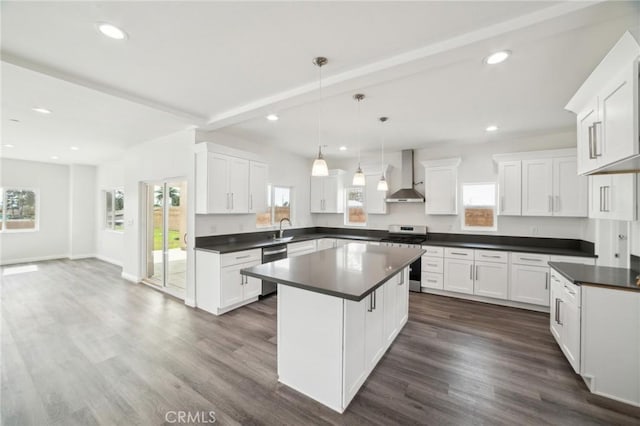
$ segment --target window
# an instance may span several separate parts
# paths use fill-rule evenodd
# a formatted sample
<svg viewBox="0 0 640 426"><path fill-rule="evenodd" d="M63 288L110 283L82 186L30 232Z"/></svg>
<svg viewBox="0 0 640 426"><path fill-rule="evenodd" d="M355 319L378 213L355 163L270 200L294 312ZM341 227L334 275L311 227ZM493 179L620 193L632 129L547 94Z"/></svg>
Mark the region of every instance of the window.
<svg viewBox="0 0 640 426"><path fill-rule="evenodd" d="M0 230L16 232L23 231L34 231L38 229L38 195L35 190L19 189L6 189L1 190L0 205Z"/></svg>
<svg viewBox="0 0 640 426"><path fill-rule="evenodd" d="M288 218L293 221L291 216L292 214L291 206L292 202L291 197L292 191L291 187L268 185L267 208L262 212L256 214L256 227L268 227L278 225L281 219Z"/></svg>
<svg viewBox="0 0 640 426"><path fill-rule="evenodd" d="M367 216L365 208L365 202L364 187L353 187L351 188L347 188L346 193L346 203L347 205L345 211L345 225L366 226Z"/></svg>
<svg viewBox="0 0 640 426"><path fill-rule="evenodd" d="M485 231L497 230L496 205L496 183L475 183L473 184L463 184L462 189L464 213L462 219L462 229L471 230L487 230Z"/></svg>
<svg viewBox="0 0 640 426"><path fill-rule="evenodd" d="M111 230L120 231L124 231L124 191L120 189L116 189L112 190L104 191L105 197L105 228Z"/></svg>

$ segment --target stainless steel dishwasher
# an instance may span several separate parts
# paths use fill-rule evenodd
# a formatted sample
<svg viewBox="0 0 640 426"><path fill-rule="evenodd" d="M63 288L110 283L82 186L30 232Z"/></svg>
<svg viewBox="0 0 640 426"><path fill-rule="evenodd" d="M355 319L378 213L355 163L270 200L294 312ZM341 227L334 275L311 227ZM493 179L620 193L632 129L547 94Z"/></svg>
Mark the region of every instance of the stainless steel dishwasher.
<svg viewBox="0 0 640 426"><path fill-rule="evenodd" d="M281 244L268 247L262 249L262 264L272 262L278 260L287 258L287 244ZM276 292L277 288L277 283L269 281L263 280L262 285L261 298L265 297L271 294Z"/></svg>

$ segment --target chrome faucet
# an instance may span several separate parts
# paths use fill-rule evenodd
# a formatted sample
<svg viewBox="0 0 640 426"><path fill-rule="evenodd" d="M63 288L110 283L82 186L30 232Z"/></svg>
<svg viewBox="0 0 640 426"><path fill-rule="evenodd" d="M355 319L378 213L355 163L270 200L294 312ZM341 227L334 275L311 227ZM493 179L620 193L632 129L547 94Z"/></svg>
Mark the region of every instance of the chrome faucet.
<svg viewBox="0 0 640 426"><path fill-rule="evenodd" d="M284 221L288 222L290 226L292 225L290 219L285 217L280 220L280 224L279 237L281 240L283 237L283 232L282 227L283 221Z"/></svg>

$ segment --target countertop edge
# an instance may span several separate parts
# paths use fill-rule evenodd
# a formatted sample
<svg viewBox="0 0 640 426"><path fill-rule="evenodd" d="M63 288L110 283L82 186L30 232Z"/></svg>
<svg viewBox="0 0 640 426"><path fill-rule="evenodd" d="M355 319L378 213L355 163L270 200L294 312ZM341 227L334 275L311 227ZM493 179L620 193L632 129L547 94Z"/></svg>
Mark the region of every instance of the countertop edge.
<svg viewBox="0 0 640 426"><path fill-rule="evenodd" d="M602 287L618 291L625 291L636 292L636 293L640 291L640 287L637 288L628 286L627 287L620 285L608 283L586 281L577 279L573 277L562 269L562 262L548 262L548 265L556 271L566 279L575 285L580 286L598 287ZM633 275L636 271L628 269ZM597 266L593 266L591 267L597 268ZM626 269L624 268L618 268L621 269Z"/></svg>
<svg viewBox="0 0 640 426"><path fill-rule="evenodd" d="M411 258L399 267L394 269L387 277L373 285L360 296L355 296L323 289L300 283L287 280L280 281L276 281L277 283L294 287L317 293L323 294L344 299L358 302L361 301L374 291L385 283L390 279L423 255L425 252L423 249L420 254ZM260 279L273 280L273 277L269 277L262 274L257 274L247 270L248 269L241 269L240 274Z"/></svg>

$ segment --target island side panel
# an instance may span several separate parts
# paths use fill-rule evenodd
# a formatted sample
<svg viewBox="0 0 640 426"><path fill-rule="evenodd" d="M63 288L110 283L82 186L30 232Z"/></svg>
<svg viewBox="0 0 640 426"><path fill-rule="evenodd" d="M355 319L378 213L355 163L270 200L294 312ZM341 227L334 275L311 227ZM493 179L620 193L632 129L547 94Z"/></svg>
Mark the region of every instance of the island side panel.
<svg viewBox="0 0 640 426"><path fill-rule="evenodd" d="M278 381L339 412L343 412L342 399L343 316L343 299L284 285L278 283L278 345L277 350L278 360Z"/></svg>

